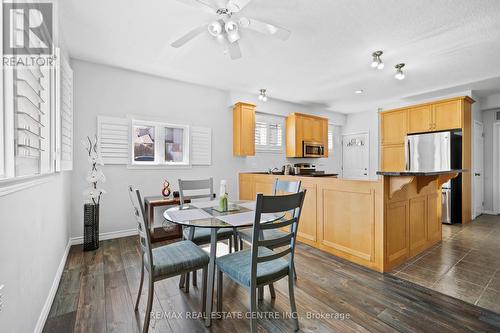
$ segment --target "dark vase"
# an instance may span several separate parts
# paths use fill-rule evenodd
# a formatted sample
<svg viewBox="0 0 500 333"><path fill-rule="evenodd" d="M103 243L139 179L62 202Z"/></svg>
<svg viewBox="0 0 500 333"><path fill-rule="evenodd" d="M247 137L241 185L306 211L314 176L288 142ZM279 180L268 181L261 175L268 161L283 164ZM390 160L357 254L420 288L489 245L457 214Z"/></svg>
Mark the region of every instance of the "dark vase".
<svg viewBox="0 0 500 333"><path fill-rule="evenodd" d="M84 230L83 251L90 251L98 249L99 245L99 204L84 204Z"/></svg>

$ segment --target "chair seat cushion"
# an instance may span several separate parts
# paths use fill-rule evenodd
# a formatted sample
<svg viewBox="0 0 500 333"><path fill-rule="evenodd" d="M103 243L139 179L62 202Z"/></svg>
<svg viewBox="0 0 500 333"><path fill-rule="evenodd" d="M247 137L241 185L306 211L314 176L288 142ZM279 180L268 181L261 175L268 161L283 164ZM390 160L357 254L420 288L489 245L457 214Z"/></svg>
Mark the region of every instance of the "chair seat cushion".
<svg viewBox="0 0 500 333"><path fill-rule="evenodd" d="M208 265L210 259L207 253L206 253L195 244L189 240L185 240L152 249L153 265L153 275L156 277L168 277L177 275L189 271L200 269ZM144 261L147 266L147 257L144 253Z"/></svg>
<svg viewBox="0 0 500 333"><path fill-rule="evenodd" d="M211 228L205 228L195 227L194 237L192 241L196 244L200 245L202 244L206 244L210 243L211 232ZM220 228L217 233L218 235L218 240L227 239L233 236L233 228ZM191 227L187 227L189 228L184 228L183 233L185 239L189 239L189 232Z"/></svg>
<svg viewBox="0 0 500 333"><path fill-rule="evenodd" d="M216 262L220 270L244 286L250 287L251 273L251 249L240 251L217 258ZM257 264L257 285L264 285L287 275L289 271L289 265L288 261L282 258L279 258L271 261L263 262ZM275 254L272 250L264 247L259 247L259 257Z"/></svg>
<svg viewBox="0 0 500 333"><path fill-rule="evenodd" d="M265 240L273 239L285 236L287 233L277 229L271 229L267 230L262 230L263 234ZM246 228L244 229L240 229L239 228L238 233L242 239L248 242L252 242L253 230L252 228Z"/></svg>

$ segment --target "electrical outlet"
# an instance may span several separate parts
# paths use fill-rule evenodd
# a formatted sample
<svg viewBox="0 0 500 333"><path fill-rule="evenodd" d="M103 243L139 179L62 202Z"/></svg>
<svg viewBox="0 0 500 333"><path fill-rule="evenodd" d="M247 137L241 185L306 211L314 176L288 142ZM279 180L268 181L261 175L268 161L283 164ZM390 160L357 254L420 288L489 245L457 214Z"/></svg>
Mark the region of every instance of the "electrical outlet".
<svg viewBox="0 0 500 333"><path fill-rule="evenodd" d="M2 312L3 304L4 306L3 297L3 291L4 285L0 285L0 312Z"/></svg>

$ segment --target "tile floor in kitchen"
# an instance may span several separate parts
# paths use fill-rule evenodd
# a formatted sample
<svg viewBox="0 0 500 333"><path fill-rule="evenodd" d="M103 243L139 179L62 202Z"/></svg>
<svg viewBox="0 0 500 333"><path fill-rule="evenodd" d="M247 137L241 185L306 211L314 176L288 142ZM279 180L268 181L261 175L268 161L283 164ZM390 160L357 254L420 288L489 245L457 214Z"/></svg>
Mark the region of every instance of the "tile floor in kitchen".
<svg viewBox="0 0 500 333"><path fill-rule="evenodd" d="M398 277L496 312L500 314L500 216L488 215L482 215L468 224L443 225L443 241L414 258L410 261L398 267L391 273Z"/></svg>

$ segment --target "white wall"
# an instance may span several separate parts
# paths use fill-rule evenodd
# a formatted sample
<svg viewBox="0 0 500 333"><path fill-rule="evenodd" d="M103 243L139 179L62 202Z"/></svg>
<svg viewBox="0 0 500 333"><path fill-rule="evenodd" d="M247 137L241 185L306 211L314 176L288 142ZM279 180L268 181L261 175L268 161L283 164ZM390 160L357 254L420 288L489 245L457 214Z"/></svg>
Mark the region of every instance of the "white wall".
<svg viewBox="0 0 500 333"><path fill-rule="evenodd" d="M364 132L369 132L370 145L369 150L370 150L369 179L377 179L378 177L376 173L379 167L379 122L377 109L373 111L357 113L347 115L346 122L342 129L342 135Z"/></svg>
<svg viewBox="0 0 500 333"><path fill-rule="evenodd" d="M222 179L227 179L230 197L237 198L237 176L240 171L262 171L296 161L286 159L284 154L260 153L253 157L232 157L232 115L230 106L232 98L236 101L255 102L248 96L233 94L219 90L82 61L72 60L72 66L74 71L75 89L75 106L74 117L76 142L87 135L94 135L96 131L96 116L102 115L123 117L127 114L164 119L169 122L208 127L213 129L212 146L212 166L170 169L130 169L123 165L107 165L102 168L108 180L102 186L107 192L102 201L100 221L100 233L106 233L136 228L129 207L129 200L126 190L129 183L139 187L144 195L159 195L164 178L173 183L173 190L177 189L177 178L195 179L213 176L216 185ZM73 204L71 233L74 238L82 235L82 191L86 185L84 180L87 172L87 163L83 149L77 145L75 149L74 161L73 184L71 196ZM258 105L257 111L284 115L299 110L311 114L305 106L270 99L265 105ZM331 159L313 160L324 165L326 171L338 171L338 162L333 155ZM337 116L341 121L343 116Z"/></svg>
<svg viewBox="0 0 500 333"><path fill-rule="evenodd" d="M0 283L5 285L4 290L3 307L0 313L0 332L33 332L46 301L69 240L70 196L70 173L48 176L46 183L0 197L1 226L0 237Z"/></svg>

